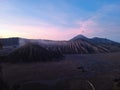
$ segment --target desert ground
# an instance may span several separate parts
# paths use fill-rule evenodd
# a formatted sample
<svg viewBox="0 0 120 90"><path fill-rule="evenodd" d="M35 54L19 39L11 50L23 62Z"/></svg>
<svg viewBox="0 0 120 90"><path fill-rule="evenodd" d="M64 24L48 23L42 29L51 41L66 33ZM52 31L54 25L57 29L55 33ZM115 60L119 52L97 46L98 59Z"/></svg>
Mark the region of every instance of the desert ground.
<svg viewBox="0 0 120 90"><path fill-rule="evenodd" d="M63 60L59 61L45 62L25 63L2 63L1 65L2 69L1 76L5 83L6 82L12 90L120 90L120 87L116 85L115 79L119 79L120 77L120 52L116 52L118 53L114 53L94 54L88 54L78 55L80 54L65 55L65 57Z"/></svg>

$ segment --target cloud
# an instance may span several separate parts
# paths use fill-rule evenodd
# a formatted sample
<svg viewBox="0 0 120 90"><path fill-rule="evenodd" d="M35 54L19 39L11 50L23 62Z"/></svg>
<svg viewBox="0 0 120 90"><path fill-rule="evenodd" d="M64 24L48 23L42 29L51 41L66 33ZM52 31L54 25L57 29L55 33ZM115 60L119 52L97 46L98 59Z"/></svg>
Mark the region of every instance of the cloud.
<svg viewBox="0 0 120 90"><path fill-rule="evenodd" d="M27 11L26 13L23 9L16 5L7 2L7 4L5 3L0 7L0 11L4 12L3 13L1 16L0 23L0 35L8 37L13 36L17 36L29 38L34 38L53 39L60 40L69 39L78 34L82 34L86 35L90 37L97 36L103 36L108 35L108 32L110 37L114 36L109 34L112 33L118 33L120 32L119 30L120 28L118 23L120 22L117 18L118 22L115 21L117 20L112 20L114 16L110 14L113 13L118 13L120 10L120 8L118 4L107 4L101 7L97 10L93 12L89 12L81 9L81 8L72 7L62 1L63 2L58 3L57 6L52 4L45 4L47 5L42 7L36 6L32 6L29 8L25 8L25 6L23 6ZM18 15L16 12L18 12L19 11ZM14 13L11 12L14 11Z"/></svg>
<svg viewBox="0 0 120 90"><path fill-rule="evenodd" d="M120 23L120 21L119 19L117 23L115 19L114 21L114 16L110 14L113 13L117 13L117 15L120 10L119 8L120 8L117 4L111 4L109 5L105 5L103 6L99 9L90 17L86 20L82 21L77 21L77 24L79 24L79 28L80 29L76 30L76 33L81 31L85 32L82 34L84 34L91 37L95 36L99 36L103 37L110 36L109 38L115 35L112 34L117 34L117 32L120 32L119 28L120 30L120 28L118 24L119 21ZM117 17L116 17L117 19L119 18Z"/></svg>

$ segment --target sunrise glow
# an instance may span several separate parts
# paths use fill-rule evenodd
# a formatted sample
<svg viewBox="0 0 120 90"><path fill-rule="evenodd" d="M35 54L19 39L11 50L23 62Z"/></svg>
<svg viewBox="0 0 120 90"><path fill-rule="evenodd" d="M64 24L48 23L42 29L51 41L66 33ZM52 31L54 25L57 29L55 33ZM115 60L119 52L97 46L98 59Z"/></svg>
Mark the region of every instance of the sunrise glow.
<svg viewBox="0 0 120 90"><path fill-rule="evenodd" d="M0 0L0 13L1 11L0 18L0 37L21 37L25 38L42 39L63 40L68 40L74 36L80 34L82 34L89 37L93 37L98 36L108 38L116 41L120 41L119 39L120 37L120 26L119 28L120 19L118 18L120 15L120 5L119 7L120 1L118 0L68 0L34 0L36 1L30 0Z"/></svg>

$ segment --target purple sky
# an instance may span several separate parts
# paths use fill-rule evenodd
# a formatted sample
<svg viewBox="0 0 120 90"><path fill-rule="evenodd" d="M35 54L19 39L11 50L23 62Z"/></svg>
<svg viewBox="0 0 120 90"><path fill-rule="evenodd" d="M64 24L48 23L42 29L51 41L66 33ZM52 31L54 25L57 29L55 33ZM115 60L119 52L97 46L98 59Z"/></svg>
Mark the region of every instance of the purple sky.
<svg viewBox="0 0 120 90"><path fill-rule="evenodd" d="M0 37L21 37L25 38L42 39L63 40L67 40L79 34L82 34L89 37L99 37L108 38L112 40L120 42L120 17L119 19L120 13L120 0L0 0Z"/></svg>

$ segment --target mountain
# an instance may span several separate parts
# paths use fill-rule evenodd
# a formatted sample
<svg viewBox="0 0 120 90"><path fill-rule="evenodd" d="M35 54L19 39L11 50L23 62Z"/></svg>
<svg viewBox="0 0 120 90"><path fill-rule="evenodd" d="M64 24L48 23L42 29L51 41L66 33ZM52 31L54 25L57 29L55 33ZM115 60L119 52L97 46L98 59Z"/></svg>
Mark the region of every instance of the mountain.
<svg viewBox="0 0 120 90"><path fill-rule="evenodd" d="M17 38L5 40L4 39L5 43L9 43L6 45L12 45L12 43L14 47L14 45L18 45L17 49L18 48L24 46L26 44L32 43L35 44L39 45L44 48L51 51L59 52L65 54L85 54L100 53L104 53L113 52L120 51L120 43L115 42L108 39L95 37L96 38L88 38L82 35L78 35L73 38L67 41L55 41L51 40L35 39L31 39ZM9 40L11 41L8 41Z"/></svg>
<svg viewBox="0 0 120 90"><path fill-rule="evenodd" d="M88 38L83 35L79 34L81 35L78 35L72 38L70 41L82 39L80 40L88 40Z"/></svg>
<svg viewBox="0 0 120 90"><path fill-rule="evenodd" d="M80 34L80 35L75 36L74 38L70 39L70 41L82 40L95 44L100 44L113 45L119 45L120 43L110 40L109 39L96 37L92 38L88 38Z"/></svg>
<svg viewBox="0 0 120 90"><path fill-rule="evenodd" d="M108 52L113 52L120 51L120 43L110 40L109 39L96 37L92 38L88 38L82 35L81 37L81 35L77 35L77 36L70 40L70 41L74 42L79 41L81 42L81 40L88 43L92 45L91 49L94 45L95 46L98 48L96 49L101 48ZM98 50L97 50L98 52L100 51ZM76 38L77 38L77 39L76 40ZM100 50L101 52L101 49ZM104 52L104 51L103 50L103 52Z"/></svg>
<svg viewBox="0 0 120 90"><path fill-rule="evenodd" d="M100 46L94 45L91 43L89 43L85 41L81 40L76 40L78 41L66 41L67 44L63 45L59 45L48 47L50 50L50 48L56 51L58 51L65 54L87 54L98 53L102 53L109 52L109 50L105 48Z"/></svg>
<svg viewBox="0 0 120 90"><path fill-rule="evenodd" d="M29 43L30 44L26 44L22 46L19 48L18 48L9 54L7 56L7 60L10 60L12 62L32 62L35 61L33 62L38 61L50 61L54 59L61 58L62 56L62 54L58 52L52 51L44 48L37 44L33 44Z"/></svg>

